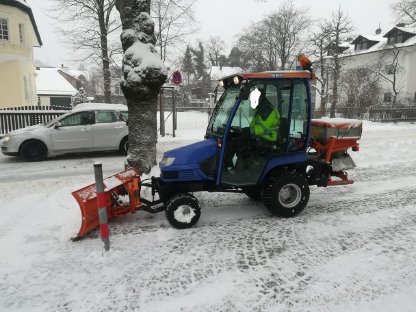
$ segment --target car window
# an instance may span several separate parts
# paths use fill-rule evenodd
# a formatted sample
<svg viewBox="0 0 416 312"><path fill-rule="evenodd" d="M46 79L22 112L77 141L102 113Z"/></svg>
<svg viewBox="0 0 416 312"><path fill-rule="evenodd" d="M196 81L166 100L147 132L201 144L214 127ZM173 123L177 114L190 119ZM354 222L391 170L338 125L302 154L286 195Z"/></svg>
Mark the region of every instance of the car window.
<svg viewBox="0 0 416 312"><path fill-rule="evenodd" d="M97 111L96 114L96 123L110 123L117 122L118 120L116 113L112 111Z"/></svg>
<svg viewBox="0 0 416 312"><path fill-rule="evenodd" d="M64 118L60 120L60 122L63 127L72 126L86 125L93 124L94 122L94 117L92 113L93 112L78 112L80 113L75 113Z"/></svg>

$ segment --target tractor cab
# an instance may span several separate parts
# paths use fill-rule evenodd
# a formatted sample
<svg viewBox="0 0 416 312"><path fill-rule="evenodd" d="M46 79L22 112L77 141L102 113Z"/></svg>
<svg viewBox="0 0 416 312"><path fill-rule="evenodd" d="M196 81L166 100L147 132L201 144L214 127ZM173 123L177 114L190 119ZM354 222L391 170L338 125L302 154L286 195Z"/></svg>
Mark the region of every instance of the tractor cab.
<svg viewBox="0 0 416 312"><path fill-rule="evenodd" d="M224 91L217 103L210 120L206 134L206 140L165 153L161 163L161 183L196 181L203 181L208 184L213 184L217 187L250 187L261 183L268 173L276 167L287 164L303 162L307 160L306 148L308 144L311 115L311 102L309 88L310 73L306 71L282 71L237 75L226 77L219 81L219 86L223 87Z"/></svg>
<svg viewBox="0 0 416 312"><path fill-rule="evenodd" d="M248 74L225 78L219 82L226 87L223 95L218 102L207 129L207 137L222 141L222 149L220 154L217 175L217 184L238 186L255 185L262 181L266 174L275 167L281 165L306 161L306 152L311 115L310 111L309 72L279 72L255 74Z"/></svg>

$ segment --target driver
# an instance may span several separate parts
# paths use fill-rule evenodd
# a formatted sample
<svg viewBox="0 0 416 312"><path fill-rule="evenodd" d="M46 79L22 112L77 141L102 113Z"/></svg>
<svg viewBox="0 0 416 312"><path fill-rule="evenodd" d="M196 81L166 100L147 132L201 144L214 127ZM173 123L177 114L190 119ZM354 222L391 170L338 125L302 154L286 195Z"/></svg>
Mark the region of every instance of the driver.
<svg viewBox="0 0 416 312"><path fill-rule="evenodd" d="M250 101L253 109L255 110L254 116L250 124L250 131L254 137L263 140L271 142L275 142L279 139L279 135L280 115L277 109L267 100L265 90L257 91L261 93L259 99L256 101Z"/></svg>

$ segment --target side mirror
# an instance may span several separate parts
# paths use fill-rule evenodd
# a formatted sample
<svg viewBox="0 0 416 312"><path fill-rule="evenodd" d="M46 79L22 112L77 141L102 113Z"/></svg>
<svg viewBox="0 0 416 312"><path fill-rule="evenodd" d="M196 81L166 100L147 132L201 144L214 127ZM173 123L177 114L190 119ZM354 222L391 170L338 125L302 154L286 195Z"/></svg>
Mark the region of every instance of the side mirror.
<svg viewBox="0 0 416 312"><path fill-rule="evenodd" d="M62 123L60 122L58 122L54 124L54 128L57 129L61 127L62 127Z"/></svg>

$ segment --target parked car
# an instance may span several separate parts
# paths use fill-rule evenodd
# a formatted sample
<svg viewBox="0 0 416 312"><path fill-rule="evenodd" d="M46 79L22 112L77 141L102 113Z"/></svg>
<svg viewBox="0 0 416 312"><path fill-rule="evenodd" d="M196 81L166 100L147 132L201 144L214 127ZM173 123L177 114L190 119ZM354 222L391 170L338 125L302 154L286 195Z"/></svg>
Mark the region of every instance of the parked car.
<svg viewBox="0 0 416 312"><path fill-rule="evenodd" d="M119 104L104 104L89 103L77 105L74 109L55 119L45 123L16 130L9 133L0 140L1 151L4 155L13 156L19 156L25 160L30 161L38 161L46 159L47 157L70 153L118 150L126 154L128 147L128 129L126 124L128 113L127 106Z"/></svg>

